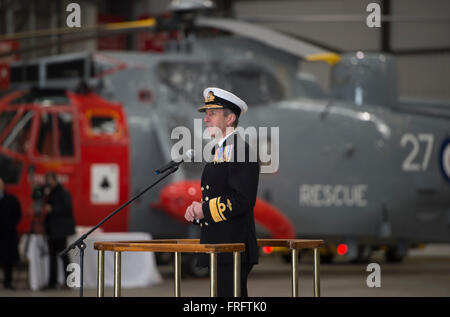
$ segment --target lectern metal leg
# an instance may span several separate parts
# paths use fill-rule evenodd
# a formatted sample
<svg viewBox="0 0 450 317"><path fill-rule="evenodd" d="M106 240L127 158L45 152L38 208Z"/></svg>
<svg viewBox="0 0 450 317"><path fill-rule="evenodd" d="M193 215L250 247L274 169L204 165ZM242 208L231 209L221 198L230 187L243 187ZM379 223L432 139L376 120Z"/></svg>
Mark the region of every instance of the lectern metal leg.
<svg viewBox="0 0 450 317"><path fill-rule="evenodd" d="M215 253L210 253L210 297L217 297L217 254Z"/></svg>
<svg viewBox="0 0 450 317"><path fill-rule="evenodd" d="M320 252L319 248L314 248L314 297L320 297Z"/></svg>
<svg viewBox="0 0 450 317"><path fill-rule="evenodd" d="M241 295L241 259L240 252L233 252L234 258L234 263L233 261L234 267L234 284L233 282L234 290L234 297L240 297Z"/></svg>
<svg viewBox="0 0 450 317"><path fill-rule="evenodd" d="M299 276L298 267L298 254L299 250L297 249L292 249L291 253L292 259L291 258L292 272L292 297L298 297L298 280Z"/></svg>
<svg viewBox="0 0 450 317"><path fill-rule="evenodd" d="M114 252L114 297L120 297L121 295L121 252Z"/></svg>
<svg viewBox="0 0 450 317"><path fill-rule="evenodd" d="M100 250L98 252L98 272L97 291L97 297L104 297L104 252L106 251Z"/></svg>
<svg viewBox="0 0 450 317"><path fill-rule="evenodd" d="M181 253L179 252L175 252L175 267L174 286L174 296L176 297L180 297L181 279Z"/></svg>

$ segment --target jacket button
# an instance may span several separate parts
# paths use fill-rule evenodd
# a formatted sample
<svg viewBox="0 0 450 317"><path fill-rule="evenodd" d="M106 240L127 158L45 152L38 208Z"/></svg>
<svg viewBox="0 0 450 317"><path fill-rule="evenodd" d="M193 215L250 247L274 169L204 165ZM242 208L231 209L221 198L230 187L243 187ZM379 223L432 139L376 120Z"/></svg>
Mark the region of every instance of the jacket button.
<svg viewBox="0 0 450 317"><path fill-rule="evenodd" d="M208 201L209 199L210 198L206 196L205 199L205 201Z"/></svg>
<svg viewBox="0 0 450 317"><path fill-rule="evenodd" d="M204 226L202 225L204 224L200 223L200 227Z"/></svg>
<svg viewBox="0 0 450 317"><path fill-rule="evenodd" d="M206 185L206 189L209 190L209 185Z"/></svg>
<svg viewBox="0 0 450 317"><path fill-rule="evenodd" d="M201 187L201 191L204 191L204 187Z"/></svg>
<svg viewBox="0 0 450 317"><path fill-rule="evenodd" d="M209 223L205 222L205 225L208 226L208 224Z"/></svg>

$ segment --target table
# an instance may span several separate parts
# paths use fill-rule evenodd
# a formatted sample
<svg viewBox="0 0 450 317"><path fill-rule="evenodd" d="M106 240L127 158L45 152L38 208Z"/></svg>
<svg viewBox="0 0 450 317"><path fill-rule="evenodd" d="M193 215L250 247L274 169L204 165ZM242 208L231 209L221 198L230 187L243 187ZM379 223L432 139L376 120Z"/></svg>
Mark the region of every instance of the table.
<svg viewBox="0 0 450 317"><path fill-rule="evenodd" d="M233 272L234 297L240 297L240 272L241 266L240 253L245 251L245 244L240 243L220 244L200 244L200 239L167 239L165 240L118 241L98 242L94 244L94 248L98 251L98 266L97 297L104 297L104 267L105 251L112 251L114 254L114 297L121 297L121 274L122 268L121 257L123 252L171 252L175 254L175 276L174 280L175 284L175 297L180 297L181 271L181 253L185 252L206 253L210 253L210 296L214 298L217 294L217 253L224 252L233 252ZM286 239L257 239L258 246L272 246L290 248L292 257L292 297L298 297L298 254L301 249L313 249L314 255L314 297L320 297L320 249L324 244L324 240Z"/></svg>
<svg viewBox="0 0 450 317"><path fill-rule="evenodd" d="M121 259L123 251L128 253L155 252L169 252L174 253L175 265L175 297L180 297L181 271L181 253L210 253L210 296L213 297L217 296L217 253L233 252L234 272L233 282L234 288L234 297L240 297L240 253L245 251L245 244L241 243L217 244L200 244L198 239L182 239L174 240L156 240L134 241L95 242L94 247L98 252L98 284L97 293L98 297L104 297L104 267L105 251L113 251L114 255L114 297L121 297L121 278L122 266Z"/></svg>
<svg viewBox="0 0 450 317"><path fill-rule="evenodd" d="M124 266L122 285L124 288L145 287L161 283L162 278L157 268L154 253L127 253L122 259ZM30 234L32 235L22 237L21 242L22 251L29 263L29 282L31 290L39 290L47 285L49 277L49 267L48 248L46 240L44 236L39 234ZM97 255L93 247L94 243L103 241L112 240L118 241L127 240L150 240L152 236L148 233L136 232L114 233L95 232L85 240L86 246L84 261L84 288L95 288L97 285ZM112 255L105 257L105 286L109 287L113 287L114 283L114 259ZM65 284L63 270L62 259L58 259L58 285ZM69 253L69 258L72 263L79 263L79 252L74 250ZM67 245L77 240L84 233L78 229L77 234L68 237ZM29 238L27 250L24 250L27 238Z"/></svg>

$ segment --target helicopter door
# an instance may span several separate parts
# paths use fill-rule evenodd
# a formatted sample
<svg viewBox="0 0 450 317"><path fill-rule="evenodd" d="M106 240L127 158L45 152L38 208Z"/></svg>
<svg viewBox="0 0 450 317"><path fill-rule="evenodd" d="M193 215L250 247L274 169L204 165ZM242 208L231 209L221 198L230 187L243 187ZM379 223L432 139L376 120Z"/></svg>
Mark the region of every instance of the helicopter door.
<svg viewBox="0 0 450 317"><path fill-rule="evenodd" d="M34 121L33 117L34 111L25 109L13 109L15 110L2 112L0 116L0 175L7 186L7 191L19 198L20 203L22 210L22 219L17 229L21 232L28 229L27 222L28 211L30 208L31 189L28 183L28 179L25 174L27 167L27 157L30 147L30 138Z"/></svg>
<svg viewBox="0 0 450 317"><path fill-rule="evenodd" d="M81 181L80 177L76 172L79 162L78 156L80 155L75 143L74 116L74 112L70 110L52 109L40 111L38 129L34 152L34 162L36 165L36 181L40 183L44 182L44 174L51 171L56 173L59 181L72 195L72 202L74 211L78 208L78 203L80 194L78 188Z"/></svg>

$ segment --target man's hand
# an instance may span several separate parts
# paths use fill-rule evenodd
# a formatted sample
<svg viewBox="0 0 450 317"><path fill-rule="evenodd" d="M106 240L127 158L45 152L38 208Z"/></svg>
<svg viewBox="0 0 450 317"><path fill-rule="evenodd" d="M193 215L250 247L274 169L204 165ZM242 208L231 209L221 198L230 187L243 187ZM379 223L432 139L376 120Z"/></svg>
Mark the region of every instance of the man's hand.
<svg viewBox="0 0 450 317"><path fill-rule="evenodd" d="M185 214L185 219L189 222L193 222L195 219L195 215L193 209L193 204L192 204L188 207L187 208Z"/></svg>
<svg viewBox="0 0 450 317"><path fill-rule="evenodd" d="M195 219L202 219L204 218L202 206L202 203L198 202L193 202L191 206L193 207L193 210Z"/></svg>
<svg viewBox="0 0 450 317"><path fill-rule="evenodd" d="M196 219L203 219L204 217L202 208L202 204L200 202L196 202L194 201L186 210L185 214L185 218L188 222L192 222Z"/></svg>
<svg viewBox="0 0 450 317"><path fill-rule="evenodd" d="M51 205L47 204L44 206L44 211L48 213L49 213L53 210L52 209Z"/></svg>

